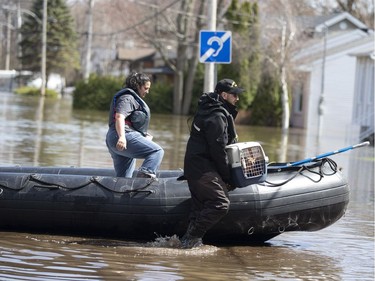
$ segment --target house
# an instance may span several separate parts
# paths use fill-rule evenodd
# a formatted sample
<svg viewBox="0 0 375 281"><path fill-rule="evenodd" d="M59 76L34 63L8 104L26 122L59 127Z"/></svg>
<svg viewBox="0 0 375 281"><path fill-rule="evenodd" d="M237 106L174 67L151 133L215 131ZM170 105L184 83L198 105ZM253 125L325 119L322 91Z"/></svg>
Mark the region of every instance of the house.
<svg viewBox="0 0 375 281"><path fill-rule="evenodd" d="M14 80L17 76L17 71L15 70L0 70L0 91L12 91L14 86Z"/></svg>
<svg viewBox="0 0 375 281"><path fill-rule="evenodd" d="M127 68L131 71L132 70L136 70L140 71L144 69L144 68L148 68L153 66L153 56L154 58L156 52L155 49L149 48L117 48L117 51L116 60L120 61L126 65L123 66Z"/></svg>
<svg viewBox="0 0 375 281"><path fill-rule="evenodd" d="M313 137L306 139L306 147L316 147L316 143L325 143L325 149L339 148L368 139L373 140L374 130L374 32L370 30L360 21L347 13L342 13L323 18L319 21L310 21L315 24L309 32L311 38L305 42L305 46L294 55L292 60L296 70L296 79L292 86L292 97L291 126L305 129ZM336 147L330 147L329 143L334 143Z"/></svg>
<svg viewBox="0 0 375 281"><path fill-rule="evenodd" d="M170 68L166 66L159 53L155 49L151 48L118 48L117 51L116 60L120 62L122 69L126 69L126 72L137 71L141 71L150 75L153 77L153 81L161 81L171 83L173 83L173 72Z"/></svg>

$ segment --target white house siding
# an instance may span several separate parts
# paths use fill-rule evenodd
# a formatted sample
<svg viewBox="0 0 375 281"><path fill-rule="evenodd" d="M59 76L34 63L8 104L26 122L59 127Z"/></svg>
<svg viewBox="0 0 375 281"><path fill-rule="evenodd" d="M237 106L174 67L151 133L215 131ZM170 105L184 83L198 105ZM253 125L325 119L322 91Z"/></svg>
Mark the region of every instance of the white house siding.
<svg viewBox="0 0 375 281"><path fill-rule="evenodd" d="M320 128L312 126L308 123L307 128L308 130L315 131L321 130L321 136L327 136L331 135L335 136L339 134L342 136L346 129L346 125L351 123L353 106L353 95L355 71L355 67L356 63L355 58L347 56L338 55L333 57L328 57L326 61L324 91L323 116ZM318 97L316 105L311 104L312 108L318 108L319 97L320 93L316 91ZM309 114L309 119L319 117L312 112L314 114Z"/></svg>
<svg viewBox="0 0 375 281"><path fill-rule="evenodd" d="M367 138L374 133L374 87L375 79L374 77L375 73L374 58L375 60L374 48L370 51L365 53L359 54L353 54L356 58L357 62L356 67L356 76L355 87L354 91L357 98L354 100L353 119L353 126L356 125L361 128L361 132L360 136L355 140L362 140L363 138Z"/></svg>
<svg viewBox="0 0 375 281"><path fill-rule="evenodd" d="M290 121L292 127L301 128L306 128L306 118L305 113L308 102L310 77L310 72L299 72L295 78L295 83L291 86L293 87L292 92L293 97L292 112L293 117Z"/></svg>

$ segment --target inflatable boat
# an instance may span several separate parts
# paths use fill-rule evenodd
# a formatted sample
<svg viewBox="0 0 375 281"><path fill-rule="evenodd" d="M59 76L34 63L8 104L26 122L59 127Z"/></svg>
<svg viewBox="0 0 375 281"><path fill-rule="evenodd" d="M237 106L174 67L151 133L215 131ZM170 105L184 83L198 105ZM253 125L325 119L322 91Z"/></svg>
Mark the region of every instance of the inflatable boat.
<svg viewBox="0 0 375 281"><path fill-rule="evenodd" d="M187 227L190 208L190 192L182 170L159 171L156 179L140 178L116 178L112 169L81 168L75 167L52 167L0 166L0 231L22 231L42 233L77 235L140 240L152 240L156 237L177 235L181 238ZM205 242L262 243L287 231L317 231L333 224L343 216L349 201L349 189L348 184L332 159L326 158L301 165L291 166L281 163L267 164L265 173L260 176L261 181L243 182L242 186L229 192L231 204L228 214L213 228L205 235Z"/></svg>

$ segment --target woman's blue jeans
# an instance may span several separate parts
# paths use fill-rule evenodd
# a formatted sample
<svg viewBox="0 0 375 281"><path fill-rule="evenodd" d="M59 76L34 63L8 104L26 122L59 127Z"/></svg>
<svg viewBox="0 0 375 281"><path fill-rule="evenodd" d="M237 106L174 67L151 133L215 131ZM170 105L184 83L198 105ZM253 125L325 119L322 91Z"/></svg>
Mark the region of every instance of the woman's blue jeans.
<svg viewBox="0 0 375 281"><path fill-rule="evenodd" d="M116 145L119 138L115 129L110 129L107 134L106 139L106 143L111 156L113 160L114 167L117 177L132 177L136 164L136 159L144 159L144 160L139 170L150 173L155 174L159 168L164 155L164 150L156 143L146 138L140 133L136 131L127 131L125 135L127 143L127 148L121 151L117 150Z"/></svg>

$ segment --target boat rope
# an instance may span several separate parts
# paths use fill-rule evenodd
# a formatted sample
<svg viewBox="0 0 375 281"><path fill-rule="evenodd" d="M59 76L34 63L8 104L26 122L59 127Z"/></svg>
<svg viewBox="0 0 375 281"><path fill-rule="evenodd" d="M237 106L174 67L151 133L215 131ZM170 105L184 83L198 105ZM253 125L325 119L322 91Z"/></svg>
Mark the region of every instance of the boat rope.
<svg viewBox="0 0 375 281"><path fill-rule="evenodd" d="M266 183L270 186L274 187L281 186L289 182L299 175L301 175L307 178L316 183L320 182L324 176L328 176L333 175L337 172L337 163L331 159L329 158L324 158L320 160L319 167L319 171L315 171L311 168L309 166L303 165L297 170L295 174L286 180L281 182L277 183L270 182L266 180L265 183ZM304 172L306 171L312 174L318 175L320 177L316 180L312 178L312 177L305 173ZM331 171L332 172L324 171L323 170L323 166L327 165Z"/></svg>
<svg viewBox="0 0 375 281"><path fill-rule="evenodd" d="M4 189L8 189L9 191L9 189L15 191L19 191L25 188L26 187L26 183L25 183L18 188L14 188L10 187L6 184L3 184L1 181L0 186L1 191L0 194L2 194Z"/></svg>
<svg viewBox="0 0 375 281"><path fill-rule="evenodd" d="M114 190L104 185L99 181L99 177L93 176L90 179L90 180L83 184L78 186L72 187L67 187L60 184L45 182L33 176L35 175L30 175L29 181L33 181L44 185L45 186L36 186L39 187L53 189L59 189L68 190L70 191L80 189L85 187L91 184L95 184L98 186L102 187L102 188L111 192L121 194L132 193L136 192L137 193L154 193L154 191L152 190L143 190L150 185L152 181L148 181L146 185L136 189L127 189L122 191Z"/></svg>
<svg viewBox="0 0 375 281"><path fill-rule="evenodd" d="M34 182L38 184L33 187L40 188L44 188L52 190L54 189L58 189L62 190L71 191L77 190L85 187L91 184L94 184L102 188L111 192L119 194L136 193L146 193L150 194L156 192L153 190L143 190L152 184L153 180L147 181L146 185L140 187L136 189L128 189L121 191L112 189L106 186L100 182L100 177L93 176L86 182L80 185L76 186L68 187L58 183L49 182L38 178L38 174L30 174L25 182L18 188L12 188L4 184L0 183L0 187L5 189L9 189L17 191L24 189L27 185L28 182ZM0 193L2 193L2 188Z"/></svg>

